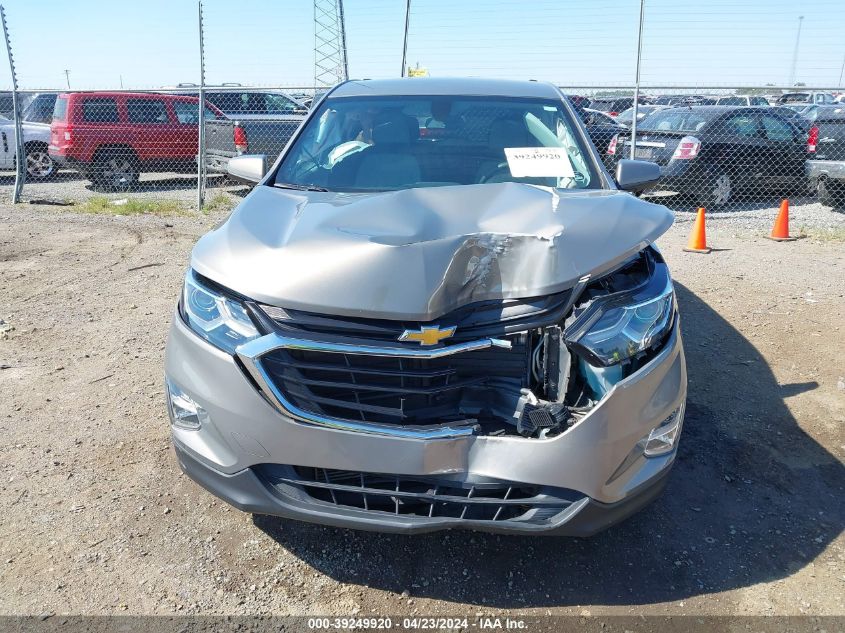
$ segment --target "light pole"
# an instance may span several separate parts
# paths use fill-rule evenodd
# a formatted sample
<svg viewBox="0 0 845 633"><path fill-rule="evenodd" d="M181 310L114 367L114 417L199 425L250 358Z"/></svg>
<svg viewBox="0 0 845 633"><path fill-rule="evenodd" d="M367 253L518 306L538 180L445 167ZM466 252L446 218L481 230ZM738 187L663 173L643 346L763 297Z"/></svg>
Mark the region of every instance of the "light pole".
<svg viewBox="0 0 845 633"><path fill-rule="evenodd" d="M637 122L639 109L638 108L640 80L641 55L642 51L642 39L644 15L644 4L645 0L640 0L639 26L638 29L638 46L636 64L633 110L632 126L631 131L631 149L630 158L635 160L636 154L636 144Z"/></svg>
<svg viewBox="0 0 845 633"><path fill-rule="evenodd" d="M789 84L790 88L795 85L797 64L798 55L801 32L804 15L798 17L798 26L792 60Z"/></svg>
<svg viewBox="0 0 845 633"><path fill-rule="evenodd" d="M401 77L405 77L406 69L406 63L408 39L411 4L411 0L407 0L406 3L405 19L404 34L403 44Z"/></svg>
<svg viewBox="0 0 845 633"><path fill-rule="evenodd" d="M70 70L65 68L64 73L66 76L66 78L67 88L70 89L69 76Z"/></svg>

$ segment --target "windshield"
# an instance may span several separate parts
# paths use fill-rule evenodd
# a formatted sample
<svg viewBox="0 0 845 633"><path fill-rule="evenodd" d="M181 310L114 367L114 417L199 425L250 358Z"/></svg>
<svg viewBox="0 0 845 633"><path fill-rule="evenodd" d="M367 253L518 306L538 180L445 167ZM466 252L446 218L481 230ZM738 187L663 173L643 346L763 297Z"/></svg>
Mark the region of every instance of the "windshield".
<svg viewBox="0 0 845 633"><path fill-rule="evenodd" d="M709 120L709 117L696 111L694 108L679 108L675 109L654 112L647 116L639 125L640 130L645 131L697 131L704 127Z"/></svg>
<svg viewBox="0 0 845 633"><path fill-rule="evenodd" d="M275 177L275 185L325 189L332 191L379 191L418 187L477 184L510 181L564 188L601 187L586 149L574 133L573 124L561 101L494 97L401 96L372 98L354 97L325 99L286 155Z"/></svg>

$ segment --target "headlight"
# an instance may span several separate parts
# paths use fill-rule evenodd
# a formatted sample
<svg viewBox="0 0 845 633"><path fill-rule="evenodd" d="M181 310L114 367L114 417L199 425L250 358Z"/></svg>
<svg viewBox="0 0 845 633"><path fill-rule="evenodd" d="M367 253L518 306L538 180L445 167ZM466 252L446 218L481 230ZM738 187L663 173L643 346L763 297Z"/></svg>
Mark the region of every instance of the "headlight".
<svg viewBox="0 0 845 633"><path fill-rule="evenodd" d="M610 295L598 299L566 329L566 342L580 352L593 364L607 367L627 360L661 343L672 326L675 306L674 290L665 265L659 263L647 283L633 291Z"/></svg>
<svg viewBox="0 0 845 633"><path fill-rule="evenodd" d="M233 355L236 347L260 336L242 304L224 296L201 284L190 269L186 276L183 291L182 303L183 315L189 327L200 336L217 347Z"/></svg>

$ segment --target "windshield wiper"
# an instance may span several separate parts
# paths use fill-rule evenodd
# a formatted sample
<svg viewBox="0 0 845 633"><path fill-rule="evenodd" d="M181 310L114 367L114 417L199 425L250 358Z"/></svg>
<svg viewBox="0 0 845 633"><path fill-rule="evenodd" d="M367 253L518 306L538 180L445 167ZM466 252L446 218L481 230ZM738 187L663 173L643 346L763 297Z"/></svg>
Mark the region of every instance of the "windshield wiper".
<svg viewBox="0 0 845 633"><path fill-rule="evenodd" d="M322 187L311 185L305 185L293 183L283 183L276 182L273 186L275 187L289 189L305 191L322 192L328 192L329 189Z"/></svg>

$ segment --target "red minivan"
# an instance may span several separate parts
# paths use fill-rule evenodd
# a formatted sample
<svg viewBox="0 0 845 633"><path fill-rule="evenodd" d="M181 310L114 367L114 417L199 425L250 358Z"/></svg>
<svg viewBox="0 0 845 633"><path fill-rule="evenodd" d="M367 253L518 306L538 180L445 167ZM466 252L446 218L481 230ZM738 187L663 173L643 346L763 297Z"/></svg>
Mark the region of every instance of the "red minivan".
<svg viewBox="0 0 845 633"><path fill-rule="evenodd" d="M108 190L127 190L137 185L141 171L181 172L195 170L198 151L198 101L197 97L150 93L106 92L62 93L57 97L52 120L49 154L58 163L77 170L96 185ZM206 103L205 119L227 118L217 108Z"/></svg>

